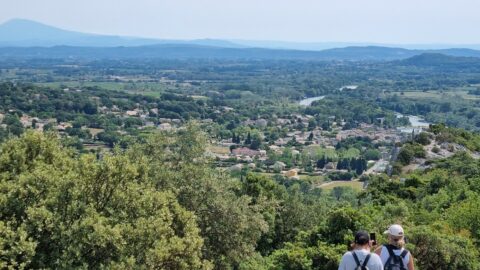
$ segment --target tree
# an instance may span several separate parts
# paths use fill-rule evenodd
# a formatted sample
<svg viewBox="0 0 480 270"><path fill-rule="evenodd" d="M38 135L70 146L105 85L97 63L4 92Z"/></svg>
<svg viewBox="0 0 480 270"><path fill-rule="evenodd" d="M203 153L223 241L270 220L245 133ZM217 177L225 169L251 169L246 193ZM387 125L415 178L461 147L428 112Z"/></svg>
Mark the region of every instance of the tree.
<svg viewBox="0 0 480 270"><path fill-rule="evenodd" d="M413 150L410 148L403 147L400 151L397 158L400 163L404 165L408 165L413 160L414 156Z"/></svg>
<svg viewBox="0 0 480 270"><path fill-rule="evenodd" d="M4 144L0 153L0 183L3 187L0 196L3 204L0 208L2 219L0 223L0 243L1 253L8 256L8 260L2 260L3 267L48 268L134 268L199 269L210 265L202 259L203 240L193 214L179 205L172 193L157 190L148 179L144 168L145 162L133 161L125 154L117 151L99 160L93 155L75 156L71 149L64 149L54 134L46 135L29 132L20 138L11 140Z"/></svg>
<svg viewBox="0 0 480 270"><path fill-rule="evenodd" d="M306 249L292 244L287 244L286 248L276 251L272 254L271 259L275 265L275 269L296 270L307 270L312 269L312 261L309 257Z"/></svg>
<svg viewBox="0 0 480 270"><path fill-rule="evenodd" d="M354 164L354 168L357 175L361 175L367 168L367 161L365 159L361 158L357 159L353 159L355 160Z"/></svg>
<svg viewBox="0 0 480 270"><path fill-rule="evenodd" d="M263 233L267 231L268 227L258 206L252 204L252 198L246 195L237 196L237 182L221 172L211 168L208 164L209 160L205 157L206 136L195 123L189 123L185 130L180 130L176 135L156 134L148 139L144 144L134 146L127 152L131 160L146 159L148 164L145 168L151 180L159 190L167 190L173 192L181 206L196 214L196 220L200 229L200 234L203 238L205 247L203 251L205 258L214 262L217 268L228 268L239 263L243 260L254 254L256 245Z"/></svg>
<svg viewBox="0 0 480 270"><path fill-rule="evenodd" d="M333 211L328 215L325 229L322 233L325 239L327 239L329 243L336 244L342 244L347 243L347 240L352 239L353 233L357 231L362 228L362 217L360 213L351 208L342 208Z"/></svg>
<svg viewBox="0 0 480 270"><path fill-rule="evenodd" d="M120 141L120 136L117 132L111 131L104 131L106 132L101 132L97 134L97 139L101 141L106 143L108 146L113 147Z"/></svg>
<svg viewBox="0 0 480 270"><path fill-rule="evenodd" d="M330 131L331 127L330 122L328 121L324 122L323 122L321 126L322 130Z"/></svg>
<svg viewBox="0 0 480 270"><path fill-rule="evenodd" d="M446 232L438 232L426 226L421 226L413 229L409 234L409 240L413 246L412 253L414 257L419 258L416 263L420 269L437 269L441 270L460 269L479 269L480 267L478 256L479 256L478 249L474 246L469 238L458 234L453 235Z"/></svg>
<svg viewBox="0 0 480 270"><path fill-rule="evenodd" d="M426 145L430 144L430 141L429 134L425 132L422 132L416 136L415 139L416 142L422 145Z"/></svg>
<svg viewBox="0 0 480 270"><path fill-rule="evenodd" d="M315 119L314 118L310 118L312 119L309 119L308 124L308 130L310 130L310 131L315 129L317 125L317 123Z"/></svg>
<svg viewBox="0 0 480 270"><path fill-rule="evenodd" d="M257 150L261 147L262 143L262 139L260 135L261 134L255 133L253 134L255 135L251 136L251 142L249 146L252 149Z"/></svg>
<svg viewBox="0 0 480 270"><path fill-rule="evenodd" d="M318 167L316 168L323 169L327 163L327 160L325 156L324 155L321 159L317 160L316 166Z"/></svg>
<svg viewBox="0 0 480 270"><path fill-rule="evenodd" d="M308 141L312 141L314 137L313 132L311 132L308 137L307 139Z"/></svg>
<svg viewBox="0 0 480 270"><path fill-rule="evenodd" d="M24 128L18 117L18 116L10 114L6 114L2 122L4 125L5 123L8 132L13 135L18 136L22 134L24 130Z"/></svg>
<svg viewBox="0 0 480 270"><path fill-rule="evenodd" d="M251 134L252 133L248 132L247 137L244 144L246 145L250 145L252 142Z"/></svg>
<svg viewBox="0 0 480 270"><path fill-rule="evenodd" d="M254 138L251 143L250 146L251 149L257 150L259 149L261 145L261 141L257 138Z"/></svg>
<svg viewBox="0 0 480 270"><path fill-rule="evenodd" d="M367 149L363 155L366 160L379 160L381 157L381 155L379 151L375 149Z"/></svg>

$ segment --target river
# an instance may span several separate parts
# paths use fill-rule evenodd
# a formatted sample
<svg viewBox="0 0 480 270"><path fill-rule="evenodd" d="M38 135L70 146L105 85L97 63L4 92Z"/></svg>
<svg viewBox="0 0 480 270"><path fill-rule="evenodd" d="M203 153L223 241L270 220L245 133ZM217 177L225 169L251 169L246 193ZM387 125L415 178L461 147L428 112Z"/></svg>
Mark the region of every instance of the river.
<svg viewBox="0 0 480 270"><path fill-rule="evenodd" d="M408 118L411 124L407 127L409 128L420 128L420 129L429 127L430 123L426 121L421 117L419 116L407 115ZM304 99L299 102L299 105L305 106L309 106L315 101L321 100L325 98L325 96L316 96L318 97L313 97ZM399 118L404 117L404 115L399 113L394 114Z"/></svg>
<svg viewBox="0 0 480 270"><path fill-rule="evenodd" d="M424 120L422 117L418 116L407 115L406 117L408 118L410 123L409 127L420 128L425 128L429 127L430 123ZM399 118L404 117L404 115L400 113L395 113L396 117Z"/></svg>
<svg viewBox="0 0 480 270"><path fill-rule="evenodd" d="M321 100L325 98L325 96L319 96L317 97L307 98L300 101L299 104L302 106L309 106L315 101Z"/></svg>
<svg viewBox="0 0 480 270"><path fill-rule="evenodd" d="M410 133L415 132L413 133L418 133L425 129L429 127L430 123L426 121L421 117L420 116L416 116L408 115L408 120L409 118L410 125L405 127L399 127L398 129L403 133ZM404 117L404 115L399 113L396 113L396 117L399 118Z"/></svg>
<svg viewBox="0 0 480 270"><path fill-rule="evenodd" d="M426 121L422 118L418 116L408 116L410 122L412 127L429 127L430 123Z"/></svg>

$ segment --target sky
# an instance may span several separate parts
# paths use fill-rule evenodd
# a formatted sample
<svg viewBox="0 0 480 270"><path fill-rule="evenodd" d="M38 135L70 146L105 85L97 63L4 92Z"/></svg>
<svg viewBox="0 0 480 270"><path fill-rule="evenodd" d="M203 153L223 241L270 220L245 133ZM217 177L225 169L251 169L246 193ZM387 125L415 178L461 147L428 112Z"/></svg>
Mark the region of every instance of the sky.
<svg viewBox="0 0 480 270"><path fill-rule="evenodd" d="M0 0L0 23L15 18L30 19L65 29L91 33L121 35L169 39L198 39L203 38L292 41L301 42L361 42L403 44L480 44L480 0L243 0L52 0Z"/></svg>

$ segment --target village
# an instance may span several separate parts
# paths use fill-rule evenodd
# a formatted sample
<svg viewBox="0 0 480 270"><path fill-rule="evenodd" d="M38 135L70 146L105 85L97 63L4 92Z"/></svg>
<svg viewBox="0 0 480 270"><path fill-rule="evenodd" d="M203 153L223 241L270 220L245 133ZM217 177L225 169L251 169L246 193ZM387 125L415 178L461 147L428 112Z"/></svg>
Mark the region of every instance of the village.
<svg viewBox="0 0 480 270"><path fill-rule="evenodd" d="M337 121L334 116L330 117L332 124L328 131L318 126L312 129L306 129L313 116L295 113L286 117L279 117L248 119L241 122L241 126L257 134L257 144L252 148L252 138L224 138L219 140L217 136L212 136L208 153L218 167L235 174L251 171L279 175L296 180L300 179L304 176L325 176L336 175L332 180L346 180L359 179L361 175L375 174L388 172L392 163L396 158L397 146L423 131L427 126L415 127L385 128L380 125L360 123L357 127L347 128L346 123L342 120ZM162 118L158 116L158 109L154 108L149 110L138 108L123 111L116 106L109 108L103 106L98 108L99 114L126 120L135 120L134 130L144 130L150 132L174 131L182 127L185 122L180 119ZM100 149L107 150L111 147L101 140L104 129L84 126L76 127L74 122L59 122L56 118L43 119L23 114L19 119L22 126L27 129L33 129L41 131L52 130L68 136L72 134L72 130L76 128L86 132L87 138L82 140L87 149ZM448 157L462 147L442 144L439 151L435 145L427 145L428 158L437 158ZM273 140L268 141L265 137L265 131L274 128L285 131L283 135ZM341 143L350 140L368 142L361 147L349 145L340 148ZM418 159L408 166L412 169L423 168L426 159ZM214 124L212 119L204 119L199 122L205 127ZM219 107L217 113L231 112L235 109L228 107ZM118 134L126 134L125 125L118 130ZM0 114L0 123L3 119L5 114ZM345 159L353 163L344 165ZM364 166L358 165L364 161Z"/></svg>
<svg viewBox="0 0 480 270"><path fill-rule="evenodd" d="M378 155L372 159L367 160L369 166L362 171L365 175L385 172L390 163L395 146L412 136L412 132L406 132L402 129L387 129L371 124L360 124L358 128L344 129L345 122L341 121L338 126L333 120L333 128L327 132L320 127L307 131L297 129L298 123L307 125L312 116L295 114L290 119L284 118L278 118L273 120L261 119L244 121L242 124L256 130L264 130L268 125L288 130L285 136L267 144L261 149L252 149L245 145L228 139L214 141L214 145L211 149L211 154L215 159L219 167L224 167L233 172L237 171L252 170L258 172L275 173L291 179L300 179L302 175L314 175L321 176L337 172L346 172L350 169L341 169L338 164L343 155L338 150L338 143L350 138L355 139L362 138L374 146ZM324 156L330 156L329 160L321 166L316 162ZM359 157L360 151L348 157L353 158ZM281 161L285 158L292 162ZM366 151L366 147L362 147L361 151ZM417 134L422 129L416 129Z"/></svg>

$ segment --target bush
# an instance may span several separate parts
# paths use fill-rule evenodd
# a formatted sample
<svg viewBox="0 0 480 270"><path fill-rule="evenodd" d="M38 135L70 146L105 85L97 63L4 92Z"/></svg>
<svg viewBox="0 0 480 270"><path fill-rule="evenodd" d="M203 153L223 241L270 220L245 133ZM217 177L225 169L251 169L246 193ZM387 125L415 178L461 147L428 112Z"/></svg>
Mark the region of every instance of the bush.
<svg viewBox="0 0 480 270"><path fill-rule="evenodd" d="M369 150L365 151L364 156L366 160L379 160L381 156L381 154L378 150L374 149L367 149Z"/></svg>
<svg viewBox="0 0 480 270"><path fill-rule="evenodd" d="M423 145L429 145L431 143L429 134L425 132L422 132L416 136L415 141L420 144Z"/></svg>
<svg viewBox="0 0 480 270"><path fill-rule="evenodd" d="M351 179L357 175L353 172L331 172L333 173L329 173L327 176L328 179L333 181L338 180L353 180Z"/></svg>

